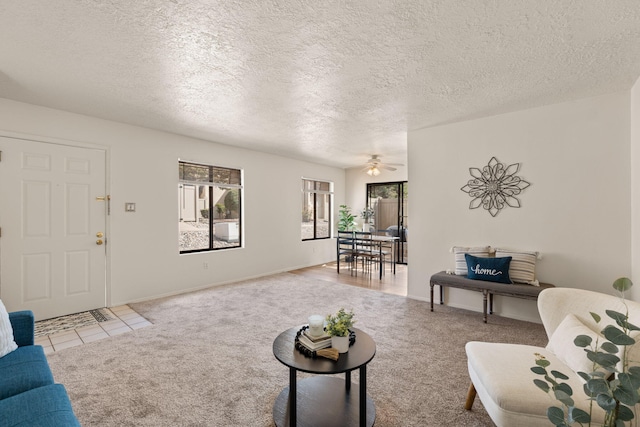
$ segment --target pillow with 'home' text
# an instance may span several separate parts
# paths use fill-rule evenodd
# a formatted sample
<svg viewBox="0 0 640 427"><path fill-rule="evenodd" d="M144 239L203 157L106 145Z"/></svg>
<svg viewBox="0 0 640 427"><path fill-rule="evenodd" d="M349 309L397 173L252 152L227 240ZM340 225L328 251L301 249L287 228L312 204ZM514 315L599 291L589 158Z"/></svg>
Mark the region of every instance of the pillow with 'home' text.
<svg viewBox="0 0 640 427"><path fill-rule="evenodd" d="M512 282L509 276L509 268L512 257L500 257L488 258L476 257L469 254L465 254L465 257L467 265L467 276L469 279L480 280L511 284Z"/></svg>

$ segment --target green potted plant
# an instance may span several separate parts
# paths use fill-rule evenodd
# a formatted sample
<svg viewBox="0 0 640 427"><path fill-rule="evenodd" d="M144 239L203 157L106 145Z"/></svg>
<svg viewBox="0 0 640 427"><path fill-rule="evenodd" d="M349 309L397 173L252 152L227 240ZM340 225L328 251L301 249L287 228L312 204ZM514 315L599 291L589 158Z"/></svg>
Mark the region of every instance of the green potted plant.
<svg viewBox="0 0 640 427"><path fill-rule="evenodd" d="M560 402L562 406L550 406L547 411L547 416L551 423L558 427L567 427L575 424L591 426L592 407L596 404L606 412L603 427L622 427L635 418L634 406L640 402L640 366L629 366L629 348L636 343L635 337L640 328L630 323L628 310L624 313L606 309L607 316L614 320L617 326L607 325L601 332L604 339L595 341L587 335L579 335L573 340L576 346L584 349L585 355L592 364L591 372L576 372L585 381L584 392L592 401L589 413L576 407L572 397L573 389L563 381L569 379L566 375L550 368L551 363L540 354L536 354L535 366L531 368L532 372L541 375L543 379L535 379L534 384ZM618 291L624 303L624 292L633 286L629 278L619 278L613 284L613 288ZM591 312L592 319L599 324L602 319L598 314Z"/></svg>
<svg viewBox="0 0 640 427"><path fill-rule="evenodd" d="M355 221L356 216L351 213L351 209L346 205L340 205L339 215L338 230L341 231L351 231L355 230L356 226Z"/></svg>
<svg viewBox="0 0 640 427"><path fill-rule="evenodd" d="M352 310L347 313L343 307L334 315L330 314L326 316L326 323L325 330L327 334L331 336L332 343L332 347L336 349L341 353L345 353L348 352L349 346L349 330L355 322L354 318L354 314Z"/></svg>

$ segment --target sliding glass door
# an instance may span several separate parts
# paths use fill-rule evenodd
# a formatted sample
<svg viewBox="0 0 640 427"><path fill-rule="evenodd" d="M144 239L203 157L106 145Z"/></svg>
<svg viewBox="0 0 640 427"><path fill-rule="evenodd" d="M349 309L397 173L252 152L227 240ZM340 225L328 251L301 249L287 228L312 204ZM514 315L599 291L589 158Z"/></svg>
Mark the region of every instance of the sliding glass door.
<svg viewBox="0 0 640 427"><path fill-rule="evenodd" d="M369 224L369 228L379 234L384 234L399 237L395 258L397 263L408 264L408 181L400 182L378 183L371 183L367 184L367 206L373 213L372 217L368 220Z"/></svg>

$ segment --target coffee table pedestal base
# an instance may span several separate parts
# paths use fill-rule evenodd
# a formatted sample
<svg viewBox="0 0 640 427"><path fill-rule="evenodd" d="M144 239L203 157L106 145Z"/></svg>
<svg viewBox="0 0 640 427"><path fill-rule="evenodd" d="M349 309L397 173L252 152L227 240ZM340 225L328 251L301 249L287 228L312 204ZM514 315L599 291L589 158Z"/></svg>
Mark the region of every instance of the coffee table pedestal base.
<svg viewBox="0 0 640 427"><path fill-rule="evenodd" d="M352 383L351 389L347 392L344 379L336 377L314 376L297 381L297 396L296 403L297 427L335 427L360 426L360 411L359 384ZM286 387L278 396L273 407L273 417L277 427L294 427L289 424L290 415L289 410L289 387ZM374 401L366 395L366 426L370 427L374 425L376 415Z"/></svg>

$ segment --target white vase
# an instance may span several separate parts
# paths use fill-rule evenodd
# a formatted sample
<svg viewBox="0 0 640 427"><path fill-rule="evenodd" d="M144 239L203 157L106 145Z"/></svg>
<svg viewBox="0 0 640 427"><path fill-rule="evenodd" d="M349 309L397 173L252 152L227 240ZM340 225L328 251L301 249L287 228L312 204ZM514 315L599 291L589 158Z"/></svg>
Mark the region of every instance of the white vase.
<svg viewBox="0 0 640 427"><path fill-rule="evenodd" d="M331 339L331 343L333 348L337 349L340 353L344 353L348 352L349 348L349 337L348 335L344 337L336 336L332 336Z"/></svg>

